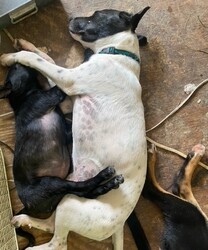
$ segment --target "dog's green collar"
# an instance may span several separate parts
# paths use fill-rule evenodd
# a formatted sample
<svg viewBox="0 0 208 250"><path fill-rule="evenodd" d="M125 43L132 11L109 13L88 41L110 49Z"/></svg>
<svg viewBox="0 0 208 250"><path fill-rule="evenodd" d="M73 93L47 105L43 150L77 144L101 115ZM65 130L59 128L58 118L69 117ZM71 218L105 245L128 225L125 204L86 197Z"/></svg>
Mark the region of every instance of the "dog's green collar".
<svg viewBox="0 0 208 250"><path fill-rule="evenodd" d="M139 63L140 63L140 60L138 56L133 53L130 52L125 50L117 49L114 47L107 47L109 48L105 48L100 51L99 54L109 54L120 55L124 55L129 57L133 59Z"/></svg>

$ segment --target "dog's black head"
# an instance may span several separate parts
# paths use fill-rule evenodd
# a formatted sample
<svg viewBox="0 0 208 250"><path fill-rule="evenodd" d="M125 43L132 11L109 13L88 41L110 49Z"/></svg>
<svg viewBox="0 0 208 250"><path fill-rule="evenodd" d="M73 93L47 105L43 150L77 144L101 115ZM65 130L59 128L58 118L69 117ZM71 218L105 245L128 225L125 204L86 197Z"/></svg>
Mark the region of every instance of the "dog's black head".
<svg viewBox="0 0 208 250"><path fill-rule="evenodd" d="M139 22L143 16L150 7L147 7L138 13L134 15L128 13L123 11L111 10L112 9L107 10L97 11L90 17L78 17L71 20L69 25L69 29L72 35L78 35L80 41L89 42L93 42L101 38L107 37L118 33L124 31L130 30L134 32Z"/></svg>
<svg viewBox="0 0 208 250"><path fill-rule="evenodd" d="M17 64L12 65L9 70L7 76L5 80L5 84L2 86L0 86L0 98L4 98L8 97L12 94L15 96L25 95L34 88L37 88L37 73L34 69L24 66L20 64L16 63Z"/></svg>

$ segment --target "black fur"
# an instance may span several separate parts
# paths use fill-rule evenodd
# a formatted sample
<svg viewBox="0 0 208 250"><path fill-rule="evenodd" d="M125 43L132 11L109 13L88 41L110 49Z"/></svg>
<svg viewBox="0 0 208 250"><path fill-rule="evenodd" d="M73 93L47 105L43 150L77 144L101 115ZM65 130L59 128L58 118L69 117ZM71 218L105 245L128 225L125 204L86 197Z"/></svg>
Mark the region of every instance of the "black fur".
<svg viewBox="0 0 208 250"><path fill-rule="evenodd" d="M23 66L19 64L15 64L10 69L7 76L5 85L0 88L0 98L7 97L14 111L16 127L16 138L13 169L14 179L17 191L20 198L25 207L24 212L32 215L42 213L51 213L65 194L70 193L89 198L94 198L109 191L113 188L117 188L119 184L123 182L122 176L116 176L112 178L115 172L114 168L110 167L106 168L93 178L89 180L81 182L74 182L65 180L70 170L70 154L68 146L71 134L71 129L66 122L64 116L58 106L59 103L63 101L66 95L58 87L54 87L46 91L42 90L39 84L36 70ZM101 183L106 180L105 184Z"/></svg>
<svg viewBox="0 0 208 250"><path fill-rule="evenodd" d="M69 29L71 33L77 34L81 36L82 41L89 42L93 42L101 38L107 37L123 31L130 30L134 32L138 24L142 17L150 7L146 7L140 12L135 15L130 14L124 11L120 11L108 9L100 11L96 11L92 16L88 17L78 17L71 20L69 25Z"/></svg>
<svg viewBox="0 0 208 250"><path fill-rule="evenodd" d="M140 222L136 214L135 210L133 210L133 211L130 215L127 220L127 223L129 227L133 237L138 250L151 250L151 248L147 238Z"/></svg>

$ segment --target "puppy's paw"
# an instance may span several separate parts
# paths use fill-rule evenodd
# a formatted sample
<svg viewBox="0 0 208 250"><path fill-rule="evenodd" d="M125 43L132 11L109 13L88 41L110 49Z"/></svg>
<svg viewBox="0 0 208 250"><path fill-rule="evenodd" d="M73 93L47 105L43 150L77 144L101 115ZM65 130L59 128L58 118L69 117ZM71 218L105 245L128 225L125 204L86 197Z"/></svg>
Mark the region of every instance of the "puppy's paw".
<svg viewBox="0 0 208 250"><path fill-rule="evenodd" d="M5 54L1 55L0 60L0 64L4 66L10 66L14 63L16 62L16 53L7 53L9 54Z"/></svg>
<svg viewBox="0 0 208 250"><path fill-rule="evenodd" d="M115 173L115 171L114 167L110 166L108 167L107 167L103 170L102 170L100 174L102 175L104 179L108 179L112 177Z"/></svg>
<svg viewBox="0 0 208 250"><path fill-rule="evenodd" d="M66 97L66 93L64 92L60 89L59 88L58 94L60 102L64 101Z"/></svg>
<svg viewBox="0 0 208 250"><path fill-rule="evenodd" d="M114 182L114 187L113 188L115 189L119 187L119 185L123 183L124 181L124 177L121 175L117 175L116 177L115 175Z"/></svg>
<svg viewBox="0 0 208 250"><path fill-rule="evenodd" d="M32 228L32 225L29 219L29 216L25 215L26 214L22 214L20 215L14 216L11 221L11 223L14 227L18 228L22 226L29 226L27 227Z"/></svg>
<svg viewBox="0 0 208 250"><path fill-rule="evenodd" d="M61 102L66 98L66 94L59 88L56 86L52 88L49 90L49 91L52 97L53 95L55 98L56 99L60 102Z"/></svg>

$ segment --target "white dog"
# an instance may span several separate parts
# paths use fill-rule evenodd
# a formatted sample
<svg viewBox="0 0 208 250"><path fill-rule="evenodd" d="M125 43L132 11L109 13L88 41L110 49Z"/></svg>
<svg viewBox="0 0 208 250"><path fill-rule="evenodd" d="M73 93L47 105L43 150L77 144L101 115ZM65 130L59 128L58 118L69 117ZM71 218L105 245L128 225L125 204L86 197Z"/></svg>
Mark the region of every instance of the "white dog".
<svg viewBox="0 0 208 250"><path fill-rule="evenodd" d="M122 174L125 182L117 189L95 199L80 198L73 195L66 195L59 204L56 210L50 218L43 220L32 218L26 215L21 215L13 217L13 224L17 226L27 225L49 231L55 234L49 243L31 248L45 250L67 250L67 234L72 231L89 238L100 241L113 235L114 250L123 250L123 227L126 220L134 208L142 191L146 175L147 157L144 112L141 97L141 87L139 82L140 64L139 45L135 30L141 18L150 7L146 8L135 15L114 10L107 10L97 11L90 17L73 18L70 22L69 29L74 39L80 42L84 47L89 48L95 53L88 61L73 69L66 69L50 63L34 53L23 51L17 53L3 55L0 60L2 65L10 65L17 62L34 68L53 81L68 95L74 97L73 112L73 158L74 172L70 178L76 181L79 171L83 171L84 167L89 168L96 173L108 166L114 166L117 174Z"/></svg>

